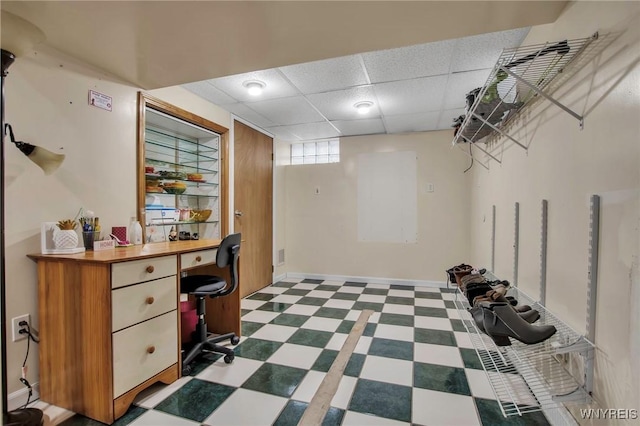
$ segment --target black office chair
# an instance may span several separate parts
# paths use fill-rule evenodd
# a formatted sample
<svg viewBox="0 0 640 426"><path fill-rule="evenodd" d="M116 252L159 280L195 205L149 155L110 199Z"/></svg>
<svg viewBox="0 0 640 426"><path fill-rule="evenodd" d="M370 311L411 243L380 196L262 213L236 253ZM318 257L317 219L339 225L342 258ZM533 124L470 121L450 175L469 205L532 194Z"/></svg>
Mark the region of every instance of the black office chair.
<svg viewBox="0 0 640 426"><path fill-rule="evenodd" d="M224 362L228 364L234 360L234 353L233 349L215 344L228 339L236 346L239 342L239 337L234 333L230 333L208 337L205 319L205 301L206 297L214 298L229 295L238 288L238 262L241 238L241 233L229 235L223 239L217 251L216 260L216 265L221 268L230 267L230 284L222 277L210 275L194 275L182 277L180 282L181 292L195 296L197 305L196 310L198 321L193 335L195 342L183 359L182 375L188 375L191 371L190 363L199 355L204 352L215 352L225 354Z"/></svg>

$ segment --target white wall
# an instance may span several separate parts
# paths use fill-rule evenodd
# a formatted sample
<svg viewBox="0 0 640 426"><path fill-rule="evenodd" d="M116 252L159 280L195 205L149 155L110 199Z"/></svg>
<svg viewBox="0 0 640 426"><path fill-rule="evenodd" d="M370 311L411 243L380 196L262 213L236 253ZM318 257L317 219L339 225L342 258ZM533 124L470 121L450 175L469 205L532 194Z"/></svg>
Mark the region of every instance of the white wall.
<svg viewBox="0 0 640 426"><path fill-rule="evenodd" d="M384 135L344 138L340 140L340 162L332 164L286 166L286 271L298 273L405 279L410 280L445 281L445 269L467 259L469 254L468 235L469 209L467 176L462 172L468 165L467 156L451 147L452 131L442 131L390 136ZM418 198L418 243L398 244L358 241L357 160L359 154L366 153L412 151L417 152ZM435 184L435 193L426 193L424 189L427 183ZM320 194L314 194L315 187L320 187Z"/></svg>
<svg viewBox="0 0 640 426"><path fill-rule="evenodd" d="M116 225L127 225L136 208L136 154L137 88L78 62L55 51L44 47L35 54L16 59L5 81L6 103L6 121L12 125L17 138L66 155L65 163L53 174L46 177L41 170L8 142L5 151L6 304L8 324L12 318L29 312L33 324L38 328L37 265L25 256L29 253L40 253L40 222L74 218L80 207L92 210L99 216L105 231ZM148 92L154 96L228 127L230 123L230 114L179 87ZM11 342L11 329L8 325L7 361L9 394L25 387L19 381L20 369L26 350L26 341ZM88 93L90 89L113 97L113 111L109 112L88 105ZM28 360L30 382L37 383L39 374L37 345L32 345Z"/></svg>
<svg viewBox="0 0 640 426"><path fill-rule="evenodd" d="M640 408L640 278L639 269L640 241L640 71L639 17L640 2L579 2L570 4L556 23L533 28L522 45L587 37L597 30L609 45L557 91L558 99L585 117L584 130L580 130L576 119L544 100L527 117L529 122L515 134L530 145L527 152L507 142L501 167L493 162L489 172L479 167L474 168L472 188L471 223L472 247L470 260L474 264L489 264L491 221L482 222L484 216L491 217L491 206L495 204L497 209L496 253L495 270L499 277L513 280L514 202L520 202L520 254L518 284L536 298L539 294L541 199L549 200L548 236L547 307L580 333L586 333L589 223L589 197L595 193L602 197L597 309L596 360L594 395L602 408Z"/></svg>

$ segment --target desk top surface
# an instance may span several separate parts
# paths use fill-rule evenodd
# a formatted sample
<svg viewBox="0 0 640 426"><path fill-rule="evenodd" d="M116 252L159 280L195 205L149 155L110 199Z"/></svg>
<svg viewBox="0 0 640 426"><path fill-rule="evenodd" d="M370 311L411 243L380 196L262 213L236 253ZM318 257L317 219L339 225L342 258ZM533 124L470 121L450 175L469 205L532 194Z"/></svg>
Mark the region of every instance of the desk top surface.
<svg viewBox="0 0 640 426"><path fill-rule="evenodd" d="M204 239L202 240L188 240L180 241L151 243L127 247L119 247L112 249L97 251L86 251L82 253L72 254L43 254L39 253L29 254L27 256L35 261L48 260L64 260L82 262L113 263L141 259L192 252L201 250L217 248L220 244L222 240L210 239Z"/></svg>

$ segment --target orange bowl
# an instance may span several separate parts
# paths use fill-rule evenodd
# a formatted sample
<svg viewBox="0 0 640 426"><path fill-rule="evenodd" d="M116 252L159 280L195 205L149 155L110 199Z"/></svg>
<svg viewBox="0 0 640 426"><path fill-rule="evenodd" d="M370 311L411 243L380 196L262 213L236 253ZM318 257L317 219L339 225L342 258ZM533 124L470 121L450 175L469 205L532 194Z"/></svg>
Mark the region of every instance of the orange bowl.
<svg viewBox="0 0 640 426"><path fill-rule="evenodd" d="M193 221L198 222L206 222L212 214L212 210L210 209L206 209L204 210L194 210L192 211L192 215L191 217Z"/></svg>

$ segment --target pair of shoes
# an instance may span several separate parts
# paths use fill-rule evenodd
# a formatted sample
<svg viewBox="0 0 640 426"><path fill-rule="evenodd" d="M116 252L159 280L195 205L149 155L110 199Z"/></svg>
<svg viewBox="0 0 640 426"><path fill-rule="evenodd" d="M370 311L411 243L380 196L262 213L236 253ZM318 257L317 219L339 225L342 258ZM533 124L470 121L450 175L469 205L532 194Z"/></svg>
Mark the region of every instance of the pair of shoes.
<svg viewBox="0 0 640 426"><path fill-rule="evenodd" d="M448 282L453 283L457 283L454 271L457 268L464 268L468 267L473 268L469 265L467 265L463 263L462 264L454 266L446 270L448 281Z"/></svg>
<svg viewBox="0 0 640 426"><path fill-rule="evenodd" d="M479 330L486 334L487 334L484 325L484 313L481 306L478 305L468 310L477 326ZM518 313L518 315L528 323L531 324L535 323L540 317L539 311L533 309L528 311Z"/></svg>
<svg viewBox="0 0 640 426"><path fill-rule="evenodd" d="M476 297L473 302L474 307L478 303L482 301L497 302L504 303L510 306L517 312L524 312L528 311L532 309L529 305L513 305L512 301L506 297L501 293L493 288L490 291L486 292L484 296Z"/></svg>
<svg viewBox="0 0 640 426"><path fill-rule="evenodd" d="M556 333L556 328L552 325L533 326L513 309L509 303L481 301L475 307L480 308L482 316L482 322L485 333L493 339L497 346L507 346L511 344L509 337L513 338L527 344L535 344L546 340ZM478 322L480 314L476 312L474 317L474 321Z"/></svg>
<svg viewBox="0 0 640 426"><path fill-rule="evenodd" d="M457 285L460 286L462 285L461 281L462 277L468 275L473 271L473 267L469 265L463 265L460 265L453 268L453 271Z"/></svg>

